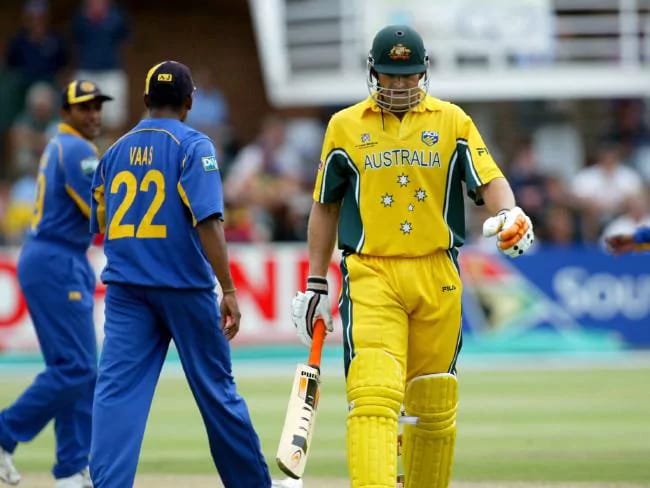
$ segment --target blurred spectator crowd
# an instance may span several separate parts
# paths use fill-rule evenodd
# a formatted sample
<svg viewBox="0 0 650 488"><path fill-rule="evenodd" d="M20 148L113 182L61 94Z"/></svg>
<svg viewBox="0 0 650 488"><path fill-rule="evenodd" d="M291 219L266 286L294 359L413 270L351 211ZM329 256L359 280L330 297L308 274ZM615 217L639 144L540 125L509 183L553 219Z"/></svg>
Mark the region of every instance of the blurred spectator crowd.
<svg viewBox="0 0 650 488"><path fill-rule="evenodd" d="M50 20L50 5L47 0L27 0L23 6L20 27L8 38L3 62L0 66L0 244L20 245L31 218L39 160L43 149L58 127L62 88L72 79L89 79L98 83L103 90L115 96L115 102L106 105L104 112L105 137L99 143L100 149L105 147L124 129L127 119L128 84L120 53L130 34L129 17L111 0L80 0L78 9L70 20L67 33L60 33L52 27Z"/></svg>
<svg viewBox="0 0 650 488"><path fill-rule="evenodd" d="M573 125L553 115L518 141L512 158L503 165L519 204L532 218L538 240L545 243L562 246L577 244L601 243L606 235L632 232L637 226L650 224L650 208L648 204L648 191L650 187L650 134L646 104L642 99L608 101L610 119L604 122L605 132L596 136L593 146L585 147L583 139Z"/></svg>
<svg viewBox="0 0 650 488"><path fill-rule="evenodd" d="M131 29L129 14L111 0L80 0L77 13L70 21L67 34L56 32L50 24L47 0L28 0L23 7L22 27L10 38L0 70L0 245L20 245L31 218L36 175L41 151L58 126L60 90L71 78L91 79L116 98L104 108L104 137L98 143L101 152L129 127L129 84L122 58L123 49L129 44ZM486 139L513 188L518 202L532 218L539 241L560 246L598 242L607 234L627 232L641 224L650 225L648 194L650 182L650 146L649 111L644 99L607 101L612 106L597 143L586 147L585 138L568 119L559 116L552 106L533 124L523 124L508 151L499 147L499 136ZM288 118L274 112L261 117L258 134L252 141L240 141L229 120L230 107L207 66L192 66L197 87L194 103L187 123L209 135L215 141L224 178L227 238L233 242L304 241L312 191L325 126L333 108L324 106L321 117ZM470 242L478 238L484 210L468 210Z"/></svg>

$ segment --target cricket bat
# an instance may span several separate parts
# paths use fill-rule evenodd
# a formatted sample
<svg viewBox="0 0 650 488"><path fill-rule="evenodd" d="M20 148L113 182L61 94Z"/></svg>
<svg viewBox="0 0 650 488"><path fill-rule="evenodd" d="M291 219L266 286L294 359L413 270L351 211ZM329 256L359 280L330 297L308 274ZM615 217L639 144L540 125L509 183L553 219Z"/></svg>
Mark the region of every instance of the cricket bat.
<svg viewBox="0 0 650 488"><path fill-rule="evenodd" d="M304 472L313 433L320 392L320 366L322 349L326 331L323 319L317 319L315 323L308 363L298 365L295 372L292 390L289 400L284 424L276 456L276 461L280 469L291 478L297 479L301 478Z"/></svg>

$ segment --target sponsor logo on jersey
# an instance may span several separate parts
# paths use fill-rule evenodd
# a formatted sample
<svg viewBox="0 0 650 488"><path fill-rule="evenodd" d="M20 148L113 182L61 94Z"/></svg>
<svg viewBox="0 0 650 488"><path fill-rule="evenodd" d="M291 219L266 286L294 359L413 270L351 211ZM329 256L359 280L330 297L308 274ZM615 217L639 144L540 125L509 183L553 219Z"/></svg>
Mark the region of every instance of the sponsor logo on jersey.
<svg viewBox="0 0 650 488"><path fill-rule="evenodd" d="M97 157L92 156L82 160L80 163L83 174L88 176L93 174L99 163Z"/></svg>
<svg viewBox="0 0 650 488"><path fill-rule="evenodd" d="M363 133L361 136L361 141L362 143L366 143L370 142L371 138L370 134L368 133Z"/></svg>
<svg viewBox="0 0 650 488"><path fill-rule="evenodd" d="M489 154L489 152L487 148L485 147L478 147L476 150L478 155L480 156Z"/></svg>
<svg viewBox="0 0 650 488"><path fill-rule="evenodd" d="M421 138L422 142L429 146L433 146L434 145L438 142L439 138L439 133L435 131L422 131Z"/></svg>
<svg viewBox="0 0 650 488"><path fill-rule="evenodd" d="M202 163L204 171L208 172L210 171L214 171L218 170L218 166L217 161L215 156L209 156L207 157L202 157Z"/></svg>

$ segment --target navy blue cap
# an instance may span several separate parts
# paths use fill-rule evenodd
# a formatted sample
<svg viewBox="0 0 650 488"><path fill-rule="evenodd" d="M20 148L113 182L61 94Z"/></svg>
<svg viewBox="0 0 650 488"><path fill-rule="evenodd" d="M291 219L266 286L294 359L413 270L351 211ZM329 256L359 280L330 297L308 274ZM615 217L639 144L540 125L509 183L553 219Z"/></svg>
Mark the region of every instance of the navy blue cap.
<svg viewBox="0 0 650 488"><path fill-rule="evenodd" d="M65 107L72 105L86 102L92 100L108 101L114 98L103 93L95 83L87 80L74 80L67 85L62 94L62 106Z"/></svg>
<svg viewBox="0 0 650 488"><path fill-rule="evenodd" d="M144 93L148 96L150 105L159 106L178 106L182 105L186 98L192 94L195 88L190 69L184 64L174 61L164 61L150 68L146 76Z"/></svg>

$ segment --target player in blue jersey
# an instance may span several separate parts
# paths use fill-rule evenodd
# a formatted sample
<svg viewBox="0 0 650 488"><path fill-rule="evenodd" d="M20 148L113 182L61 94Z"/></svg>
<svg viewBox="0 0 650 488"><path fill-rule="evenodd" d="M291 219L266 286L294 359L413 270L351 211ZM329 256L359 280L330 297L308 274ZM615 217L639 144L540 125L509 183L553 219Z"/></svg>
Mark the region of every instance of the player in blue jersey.
<svg viewBox="0 0 650 488"><path fill-rule="evenodd" d="M238 333L240 313L230 272L222 222L224 213L221 180L215 149L208 137L183 123L192 105L193 82L188 67L177 62L166 61L152 67L146 76L144 101L149 114L107 151L100 162L93 181L91 213L91 230L105 232L104 246L107 262L100 279L107 284L105 308L105 335L94 400L90 469L95 488L127 488L133 485L146 422L155 388L171 339L175 344L185 373L206 427L212 457L225 487L264 488L271 485L268 469L244 401L237 393L231 370L229 341ZM222 289L221 306L214 290L216 285L215 274Z"/></svg>
<svg viewBox="0 0 650 488"><path fill-rule="evenodd" d="M77 80L70 83L62 94L61 123L57 134L50 140L41 158L37 181L37 193L30 233L18 260L18 277L41 346L46 368L12 405L0 412L0 480L16 485L21 479L13 464L11 455L19 442L30 442L53 418L56 440L56 463L52 471L58 488L92 487L87 470L89 453L92 403L97 361L96 340L93 322L93 307L95 276L86 256L92 237L89 231L90 190L93 173L98 163L97 149L91 141L99 135L103 101L112 100L90 81Z"/></svg>
<svg viewBox="0 0 650 488"><path fill-rule="evenodd" d="M632 233L615 235L606 238L605 240L608 250L614 254L617 255L623 254L635 251L645 251L650 250L650 227L645 226L641 226Z"/></svg>

